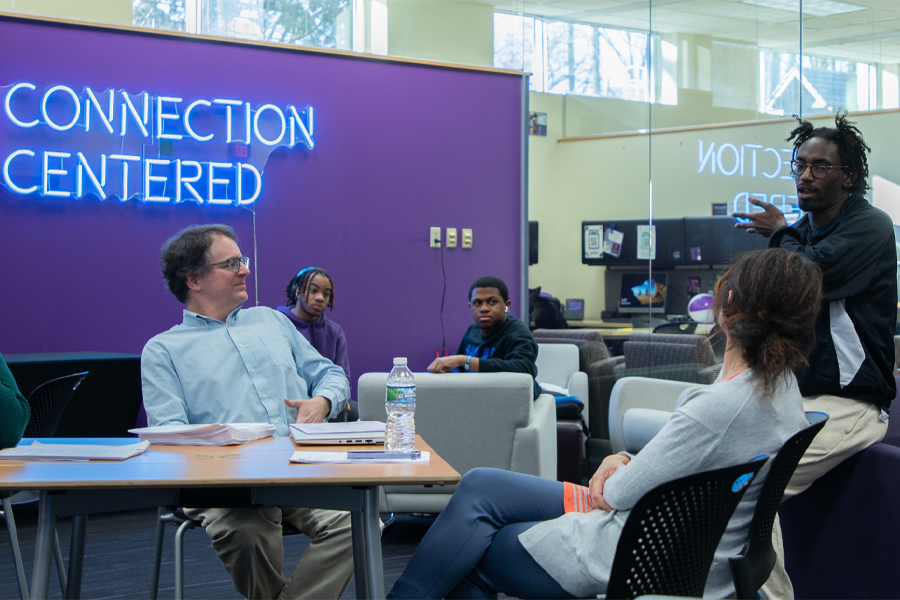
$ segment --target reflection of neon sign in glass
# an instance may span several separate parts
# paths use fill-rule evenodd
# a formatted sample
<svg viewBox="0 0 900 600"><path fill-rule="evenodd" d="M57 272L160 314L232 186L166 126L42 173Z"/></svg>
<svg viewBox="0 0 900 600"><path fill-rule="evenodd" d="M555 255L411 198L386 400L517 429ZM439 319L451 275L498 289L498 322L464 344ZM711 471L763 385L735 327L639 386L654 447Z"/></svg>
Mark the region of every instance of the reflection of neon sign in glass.
<svg viewBox="0 0 900 600"><path fill-rule="evenodd" d="M707 173L713 175L718 173L727 177L742 177L786 180L794 181L790 169L790 162L793 157L791 148L765 147L759 144L740 144L724 143L717 146L712 140L707 146L703 140L699 140L698 174ZM763 210L749 203L750 198L758 199L775 205L784 213L788 222L792 224L799 216L799 208L797 204L797 196L793 194L752 192L743 191L737 193L732 200L732 212L749 213Z"/></svg>
<svg viewBox="0 0 900 600"><path fill-rule="evenodd" d="M34 84L22 82L9 86L2 101L6 121L14 127L0 128L2 146L16 148L2 158L2 183L15 194L52 198L117 197L124 202L133 196L143 202L247 206L258 199L262 186L262 167L269 151L278 145L292 147L300 143L310 150L314 148L314 114L311 106L299 111L293 104L283 108L270 102L254 108L249 102L230 98L186 99L174 96L153 96L146 92L136 95L110 89L99 93L86 86L79 95L72 87L58 84L41 91ZM179 157L163 158L177 150ZM254 146L262 147L255 154L251 151ZM262 164L252 164L251 156Z"/></svg>

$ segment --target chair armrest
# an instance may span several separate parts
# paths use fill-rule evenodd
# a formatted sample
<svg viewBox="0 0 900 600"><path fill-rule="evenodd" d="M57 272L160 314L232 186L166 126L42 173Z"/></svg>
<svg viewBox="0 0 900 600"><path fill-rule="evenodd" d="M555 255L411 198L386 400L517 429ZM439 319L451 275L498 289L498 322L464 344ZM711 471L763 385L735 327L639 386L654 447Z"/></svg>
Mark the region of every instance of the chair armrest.
<svg viewBox="0 0 900 600"><path fill-rule="evenodd" d="M589 422L589 386L588 375L580 370L571 374L567 383L567 388L570 395L578 398L584 403L584 408L582 413L586 422Z"/></svg>
<svg viewBox="0 0 900 600"><path fill-rule="evenodd" d="M625 412L622 425L625 448L627 452L634 454L639 452L665 425L674 413L670 411L642 408L632 408Z"/></svg>
<svg viewBox="0 0 900 600"><path fill-rule="evenodd" d="M589 377L594 376L612 375L616 365L624 361L624 357L612 357L600 360L590 364L586 371Z"/></svg>
<svg viewBox="0 0 900 600"><path fill-rule="evenodd" d="M622 427L623 419L626 411L632 408L648 408L670 412L674 411L677 399L684 390L699 385L694 383L639 377L626 377L617 381L611 393L609 412L609 423L610 439L612 452L618 452L626 449L624 434Z"/></svg>
<svg viewBox="0 0 900 600"><path fill-rule="evenodd" d="M517 429L515 434L510 471L530 474L555 481L557 477L557 450L556 405L555 398L548 394L542 394L534 402L531 422L528 426Z"/></svg>

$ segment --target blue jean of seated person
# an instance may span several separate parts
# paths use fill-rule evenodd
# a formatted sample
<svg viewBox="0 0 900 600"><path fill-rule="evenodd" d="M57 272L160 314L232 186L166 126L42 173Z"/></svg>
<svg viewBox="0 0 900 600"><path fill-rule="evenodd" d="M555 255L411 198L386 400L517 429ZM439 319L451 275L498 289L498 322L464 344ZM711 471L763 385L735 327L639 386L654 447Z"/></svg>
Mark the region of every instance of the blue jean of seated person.
<svg viewBox="0 0 900 600"><path fill-rule="evenodd" d="M539 566L519 542L518 535L538 523L564 515L564 483L498 469L478 468L465 474L456 492L423 539L407 566L387 597L396 599L429 598L496 598L499 592L521 598L573 598Z"/></svg>

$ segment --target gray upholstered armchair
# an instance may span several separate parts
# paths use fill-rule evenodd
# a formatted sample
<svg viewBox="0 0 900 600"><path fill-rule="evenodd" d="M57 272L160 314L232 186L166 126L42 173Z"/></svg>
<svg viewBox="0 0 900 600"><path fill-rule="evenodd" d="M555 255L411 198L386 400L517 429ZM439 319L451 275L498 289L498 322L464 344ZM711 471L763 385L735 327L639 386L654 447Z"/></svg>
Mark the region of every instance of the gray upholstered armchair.
<svg viewBox="0 0 900 600"><path fill-rule="evenodd" d="M722 365L716 362L716 358L709 340L706 335L682 334L633 333L624 344L624 362L615 367L616 378L636 376L704 384L712 384L718 375Z"/></svg>
<svg viewBox="0 0 900 600"><path fill-rule="evenodd" d="M535 475L556 481L557 453L555 399L544 393L537 400L533 400L533 379L529 375L517 373L451 373L445 374L415 373L417 387L416 432L442 457L462 475L476 467L491 467ZM413 512L436 513L442 511L456 487L386 486L384 510L391 512ZM387 373L367 373L360 377L358 385L360 419L386 421L384 405Z"/></svg>
<svg viewBox="0 0 900 600"><path fill-rule="evenodd" d="M533 332L534 340L540 344L575 344L579 349L579 370L587 374L589 388L587 401L589 418L588 423L592 438L609 439L609 431L606 417L608 413L610 393L616 380L615 365L623 361L623 357L611 357L601 332L594 330L578 329L560 330L538 329Z"/></svg>

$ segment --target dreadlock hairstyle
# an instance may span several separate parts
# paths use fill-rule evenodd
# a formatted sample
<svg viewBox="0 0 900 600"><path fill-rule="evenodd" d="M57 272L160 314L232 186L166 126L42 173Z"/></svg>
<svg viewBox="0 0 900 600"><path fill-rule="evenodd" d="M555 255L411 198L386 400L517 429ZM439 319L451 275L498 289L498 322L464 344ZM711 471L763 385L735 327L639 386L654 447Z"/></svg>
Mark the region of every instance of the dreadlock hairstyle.
<svg viewBox="0 0 900 600"><path fill-rule="evenodd" d="M287 297L287 306L295 306L299 297L305 297L308 291L309 284L316 275L321 275L327 278L332 286L332 292L327 307L333 310L335 297L333 280L329 274L323 269L318 267L307 267L298 272L290 281L285 290Z"/></svg>
<svg viewBox="0 0 900 600"><path fill-rule="evenodd" d="M716 284L713 308L715 320L728 334L729 345L734 344L747 364L758 377L764 396L769 396L775 389L779 380L788 373L797 371L807 364L806 356L814 344L814 326L820 310L822 294L822 269L799 253L777 248L740 254L734 263Z"/></svg>
<svg viewBox="0 0 900 600"><path fill-rule="evenodd" d="M863 194L869 187L867 183L868 174L867 155L871 150L866 144L860 131L853 122L847 121L847 110L839 110L835 116L835 127L822 127L814 128L811 123L802 119L797 115L792 115L798 120L799 124L785 141L794 141L793 154L794 160L801 145L811 138L822 138L833 142L837 145L841 162L854 177L854 183L849 192L856 194Z"/></svg>

